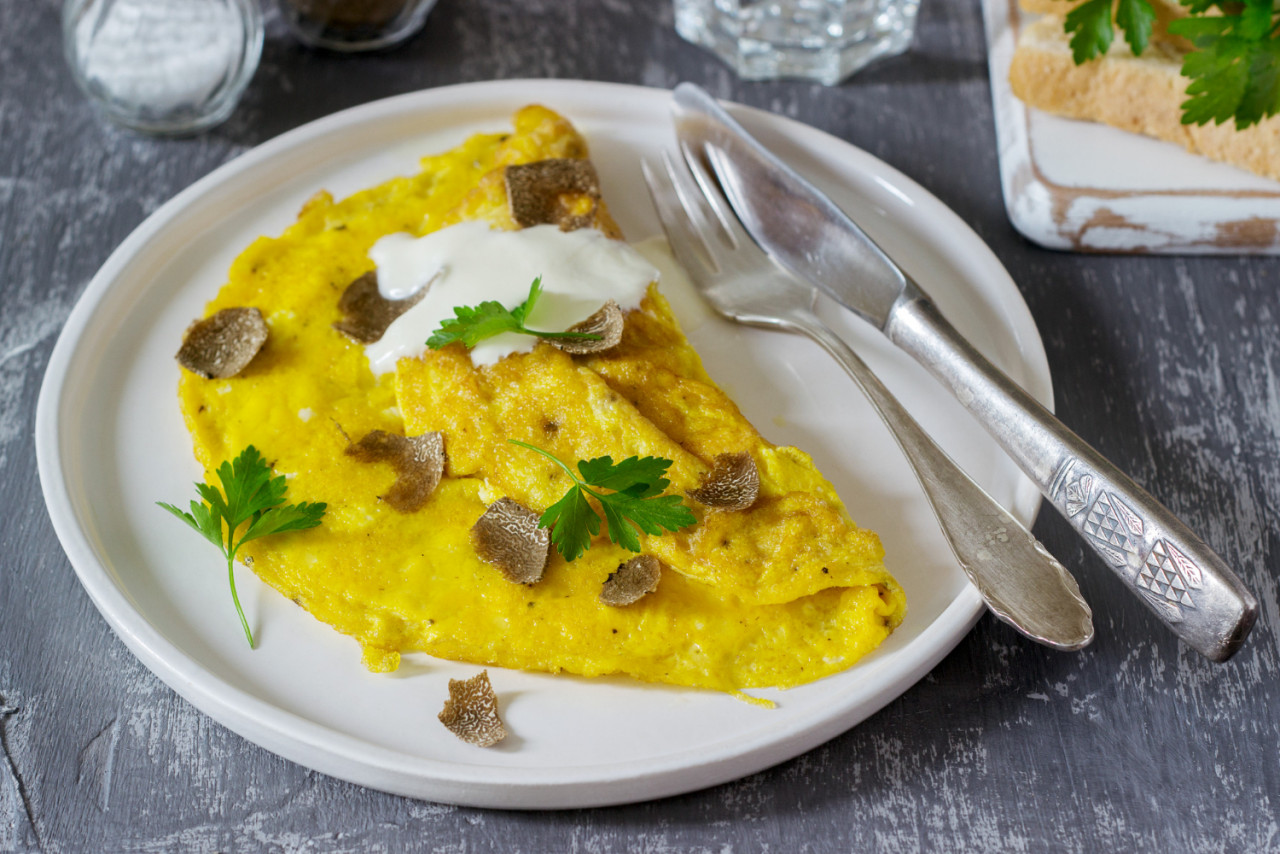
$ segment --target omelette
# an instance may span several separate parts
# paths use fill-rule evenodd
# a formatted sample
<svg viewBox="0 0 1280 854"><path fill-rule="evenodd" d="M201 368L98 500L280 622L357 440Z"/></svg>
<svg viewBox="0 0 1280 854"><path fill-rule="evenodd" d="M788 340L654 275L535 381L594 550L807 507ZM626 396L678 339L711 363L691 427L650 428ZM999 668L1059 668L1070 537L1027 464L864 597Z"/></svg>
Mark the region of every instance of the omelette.
<svg viewBox="0 0 1280 854"><path fill-rule="evenodd" d="M369 670L391 671L406 651L486 665L587 676L622 674L649 682L727 691L799 685L845 669L876 648L903 619L906 597L884 566L880 539L852 522L837 494L804 452L766 441L707 374L655 282L628 313L616 347L575 355L545 342L478 367L461 344L398 359L392 371L374 373L364 347L342 333L344 292L375 268L368 252L378 239L398 232L420 237L460 223L481 222L498 231L521 227L507 169L546 161L587 160L587 144L567 121L548 109L532 105L516 112L512 131L475 135L453 150L424 158L417 175L395 178L339 201L323 190L306 203L294 224L277 237L261 237L242 252L206 313L251 306L260 312L269 333L259 353L236 376L208 378L183 370L179 401L206 476L251 444L287 479L289 501L325 502L329 508L320 527L257 539L241 550L260 579L359 644ZM669 494L695 496L727 454L749 459L758 475L758 497L744 510L685 500L697 522L677 531L640 535L641 554L661 571L655 589L628 605L602 602L602 586L636 555L602 534L572 563L552 549L540 579L533 585L513 582L478 553L473 528L494 502L506 499L541 514L574 484L554 462L509 441L538 446L570 466L599 456L669 459ZM422 505L410 510L387 499L399 478L394 464L349 452L365 436L416 437L435 433L442 439L445 465ZM602 200L569 187L554 198L562 228L592 228L622 239Z"/></svg>

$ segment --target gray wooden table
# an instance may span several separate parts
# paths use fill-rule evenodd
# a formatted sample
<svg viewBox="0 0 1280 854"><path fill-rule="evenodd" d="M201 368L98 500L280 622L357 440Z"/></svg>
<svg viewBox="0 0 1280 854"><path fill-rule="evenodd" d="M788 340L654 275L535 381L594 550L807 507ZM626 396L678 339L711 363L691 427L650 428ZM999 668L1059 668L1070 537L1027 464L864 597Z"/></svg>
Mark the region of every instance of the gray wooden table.
<svg viewBox="0 0 1280 854"><path fill-rule="evenodd" d="M1044 252L1014 234L1001 203L981 20L976 0L925 0L916 49L832 90L798 83L746 84L674 34L667 0L442 0L423 33L392 54L350 58L305 51L271 25L261 67L240 109L226 125L196 140L152 140L105 126L74 87L61 58L58 4L50 0L0 0L0 635L0 851L538 851L737 852L1065 850L1280 851L1280 654L1276 515L1280 487L1280 261L1266 258L1092 257ZM145 670L114 637L77 582L45 515L33 454L34 404L51 348L66 315L98 266L145 216L185 186L253 145L319 116L383 96L463 81L518 77L580 78L667 87L691 79L718 95L779 112L828 130L896 166L951 205L988 242L1019 283L1045 340L1063 419L1170 505L1237 567L1262 604L1260 620L1243 652L1226 665L1212 665L1178 644L1050 511L1034 530L1077 574L1096 615L1098 640L1081 654L1059 654L1031 645L989 616L922 682L859 727L800 758L736 783L654 803L590 811L520 814L437 806L370 791L308 771L250 744L201 715Z"/></svg>

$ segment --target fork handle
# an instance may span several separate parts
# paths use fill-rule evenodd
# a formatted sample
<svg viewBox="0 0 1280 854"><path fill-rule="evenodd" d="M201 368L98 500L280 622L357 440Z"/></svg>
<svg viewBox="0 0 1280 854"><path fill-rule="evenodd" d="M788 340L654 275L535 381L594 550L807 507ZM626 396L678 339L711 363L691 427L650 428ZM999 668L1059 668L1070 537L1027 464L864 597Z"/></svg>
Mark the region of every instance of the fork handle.
<svg viewBox="0 0 1280 854"><path fill-rule="evenodd" d="M927 297L918 292L905 294L892 311L884 333L931 372L990 433L1123 583L1192 648L1214 661L1225 661L1241 647L1257 616L1257 601L1225 563L1165 507L1074 433L983 356L955 330Z"/></svg>
<svg viewBox="0 0 1280 854"><path fill-rule="evenodd" d="M993 613L1032 639L1058 649L1073 650L1087 645L1094 636L1091 611L1072 576L1027 529L967 475L920 426L846 342L813 315L795 310L789 313L789 327L807 335L831 354L862 390L891 432L917 477L952 552Z"/></svg>

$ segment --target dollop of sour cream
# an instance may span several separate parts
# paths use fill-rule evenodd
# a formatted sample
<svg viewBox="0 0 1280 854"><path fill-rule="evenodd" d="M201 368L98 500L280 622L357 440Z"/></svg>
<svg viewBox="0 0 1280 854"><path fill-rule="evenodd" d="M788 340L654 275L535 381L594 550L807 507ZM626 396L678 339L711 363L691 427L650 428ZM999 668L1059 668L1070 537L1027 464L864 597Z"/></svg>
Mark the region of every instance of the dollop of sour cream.
<svg viewBox="0 0 1280 854"><path fill-rule="evenodd" d="M542 276L542 294L525 324L539 331L562 331L594 314L610 298L625 311L639 307L649 284L659 279L659 270L632 247L589 228L566 232L553 225L541 225L515 231L493 230L483 222L469 222L448 227L419 238L403 233L384 236L369 249L369 257L377 266L379 292L387 299L404 299L427 288L422 300L394 321L379 340L365 347L374 374L392 371L400 358L420 356L426 349L425 342L444 320L454 319L454 307L475 305L491 299L510 309L526 301L532 279ZM479 343L469 353L474 366L489 365L512 353L531 351L539 339L524 334L504 333Z"/></svg>

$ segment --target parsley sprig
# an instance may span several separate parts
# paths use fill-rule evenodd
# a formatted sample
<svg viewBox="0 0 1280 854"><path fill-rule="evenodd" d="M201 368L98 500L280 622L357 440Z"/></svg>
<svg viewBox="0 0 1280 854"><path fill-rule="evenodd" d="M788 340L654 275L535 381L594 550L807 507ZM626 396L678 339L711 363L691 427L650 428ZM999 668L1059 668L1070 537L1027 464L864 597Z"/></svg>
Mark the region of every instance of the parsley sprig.
<svg viewBox="0 0 1280 854"><path fill-rule="evenodd" d="M541 517L540 527L551 529L551 541L566 561L573 561L589 548L591 539L600 531L600 517L587 497L595 498L604 514L610 540L633 552L640 552L639 532L657 536L665 530L673 532L696 524L696 518L680 495L660 495L670 484L664 475L673 461L657 457L631 457L615 464L609 455L579 462L577 474L552 454L536 446L512 439L511 443L535 452L551 460L568 474L574 483L565 496L548 508Z"/></svg>
<svg viewBox="0 0 1280 854"><path fill-rule="evenodd" d="M1065 30L1073 35L1070 41L1075 63L1079 64L1106 53L1113 41L1112 12L1114 5L1116 25L1124 32L1125 39L1135 55L1141 54L1147 45L1156 13L1148 0L1088 0L1075 8L1066 16Z"/></svg>
<svg viewBox="0 0 1280 854"><path fill-rule="evenodd" d="M1212 121L1219 124L1233 118L1238 130L1276 113L1280 106L1280 50L1273 0L1249 0L1242 4L1182 1L1192 7L1192 16L1169 23L1170 32L1188 38L1198 48L1183 59L1182 74L1192 81L1187 89L1188 99L1183 105L1183 123L1202 124ZM1196 15L1215 5L1239 13L1216 16Z"/></svg>
<svg viewBox="0 0 1280 854"><path fill-rule="evenodd" d="M1280 112L1280 27L1274 0L1179 0L1190 14L1168 24L1168 32L1189 39L1196 48L1185 55L1180 73L1190 81L1182 108L1182 123L1202 125L1212 121L1218 124L1234 119L1236 129L1243 129ZM1070 34L1074 61L1079 64L1105 53L1113 41L1112 15L1135 56L1143 53L1149 40L1156 13L1148 0L1087 0L1067 14L1065 28ZM1207 14L1215 9L1222 14Z"/></svg>
<svg viewBox="0 0 1280 854"><path fill-rule="evenodd" d="M538 276L531 284L527 300L514 308L508 309L496 301L485 301L474 307L460 306L454 308L455 319L443 320L439 327L426 342L429 349L436 350L460 340L468 350L481 341L506 332L513 332L551 339L576 339L599 340L600 336L592 333L539 331L526 328L525 323L542 292L542 277Z"/></svg>
<svg viewBox="0 0 1280 854"><path fill-rule="evenodd" d="M271 470L255 447L249 445L233 462L224 461L216 472L222 486L222 491L207 483L195 483L196 488L203 501L191 500L189 513L165 502L156 503L190 526L219 548L226 557L230 588L235 607L250 647L254 648L254 640L237 595L234 574L234 558L239 548L246 542L272 534L309 529L318 525L327 510L324 503L304 503L285 505L286 480L284 476L271 477ZM239 539L235 536L238 529L247 524Z"/></svg>

